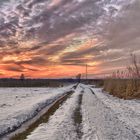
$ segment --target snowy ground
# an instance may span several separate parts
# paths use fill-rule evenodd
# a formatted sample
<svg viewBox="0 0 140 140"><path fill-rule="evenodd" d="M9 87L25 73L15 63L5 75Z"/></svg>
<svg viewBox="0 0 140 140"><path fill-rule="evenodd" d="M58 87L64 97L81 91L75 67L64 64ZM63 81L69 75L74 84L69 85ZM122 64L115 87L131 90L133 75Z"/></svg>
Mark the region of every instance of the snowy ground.
<svg viewBox="0 0 140 140"><path fill-rule="evenodd" d="M140 102L136 101L125 101L121 99L115 98L110 95L103 93L102 93L101 89L91 89L95 92L91 94L91 92L86 86L83 101L82 109L85 127L85 134L84 139L88 139L95 140L93 139L104 140L140 140L140 133L139 135L140 129L140 110L139 112L140 106ZM135 107L135 114L130 114L132 113L131 106ZM128 124L128 120L130 121Z"/></svg>
<svg viewBox="0 0 140 140"><path fill-rule="evenodd" d="M129 130L140 140L140 100L127 100L119 99L105 93L103 94L101 90L102 89L93 89L94 93L95 91L96 96L105 106L109 108L120 122L125 125L125 127Z"/></svg>
<svg viewBox="0 0 140 140"><path fill-rule="evenodd" d="M125 100L116 98L106 93L103 93L101 89L91 87L90 85L86 85L80 84L75 91L56 111L49 119L47 123L40 124L31 134L27 136L26 140L84 140L140 140L140 100ZM31 96L29 102L27 99L22 102L30 103L31 103L31 107L33 111L33 104L40 106L39 102L42 102L42 97L44 101L45 100L58 96L60 91L62 94L62 89L56 93L50 95L48 91L53 91L50 89L43 91L45 89L39 89L36 91L34 91L27 96ZM27 113L26 104L24 109L21 104L18 108ZM14 105L16 98L10 100ZM80 113L81 114L76 110L80 109ZM18 96L22 94L18 94L14 96ZM5 102L6 106L9 103ZM80 116L82 118L75 118ZM78 101L81 99L81 103ZM9 122L6 119L5 122ZM20 96L21 101L23 100ZM25 92L27 90L24 90L24 94ZM22 117L24 118L24 113ZM2 114L0 116L2 119ZM79 138L79 133L81 135ZM8 99L5 96L3 97ZM31 94L35 94L34 96ZM82 120L80 123L80 119ZM4 114L3 117L4 120Z"/></svg>
<svg viewBox="0 0 140 140"><path fill-rule="evenodd" d="M56 139L63 140L76 140L77 138L77 136L74 124L72 117L73 117L73 113L77 105L78 99L78 97L80 93L80 89L77 89L73 95L61 106L49 120L49 122L45 124L41 124L32 134L27 137L27 140L58 140Z"/></svg>
<svg viewBox="0 0 140 140"><path fill-rule="evenodd" d="M24 122L33 117L43 108L48 105L59 97L63 95L66 91L69 91L72 86L68 86L70 87L58 88L0 88L0 134L1 136L6 133L14 129L19 126Z"/></svg>

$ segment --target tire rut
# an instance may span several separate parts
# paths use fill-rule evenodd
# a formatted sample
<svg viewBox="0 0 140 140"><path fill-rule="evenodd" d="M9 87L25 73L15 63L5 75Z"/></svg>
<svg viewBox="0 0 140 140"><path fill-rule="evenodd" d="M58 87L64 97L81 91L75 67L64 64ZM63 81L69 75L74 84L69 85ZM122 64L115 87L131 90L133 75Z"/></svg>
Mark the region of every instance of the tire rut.
<svg viewBox="0 0 140 140"><path fill-rule="evenodd" d="M52 116L59 107L69 98L70 98L70 97L73 93L73 91L69 91L69 92L59 99L52 104L53 105L49 107L51 108L47 109L47 110L43 115L38 118L40 119L38 119L27 127L27 129L22 132L18 133L14 135L10 136L10 138L6 139L3 140L9 140L7 139L14 140L25 140L30 133L34 131L41 123L47 123L50 117L51 116Z"/></svg>
<svg viewBox="0 0 140 140"><path fill-rule="evenodd" d="M82 102L83 94L80 94L79 97L78 101L78 105L75 110L73 114L73 118L75 127L76 127L76 131L78 139L81 139L83 134L82 129L82 119L81 106Z"/></svg>

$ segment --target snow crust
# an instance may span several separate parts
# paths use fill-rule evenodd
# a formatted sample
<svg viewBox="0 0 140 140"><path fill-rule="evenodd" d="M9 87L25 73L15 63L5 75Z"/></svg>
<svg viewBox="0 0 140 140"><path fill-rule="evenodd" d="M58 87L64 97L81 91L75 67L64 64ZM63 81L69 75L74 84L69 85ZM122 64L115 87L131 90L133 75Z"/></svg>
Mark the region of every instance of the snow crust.
<svg viewBox="0 0 140 140"><path fill-rule="evenodd" d="M54 114L55 115L51 116L48 123L40 124L40 126L31 133L32 134L28 136L26 140L77 140L77 136L73 120L73 113L75 109L77 107L78 97L79 93L80 95L80 89L81 88L77 89L73 95L69 98L67 100Z"/></svg>
<svg viewBox="0 0 140 140"><path fill-rule="evenodd" d="M108 94L104 92L102 92L102 89L96 88L98 89L94 88L91 90L93 90L98 100L99 100L103 103L105 107L109 108L118 120L129 130L138 138L136 139L140 139L140 101L138 100L126 100L120 99L116 97L112 97L114 96Z"/></svg>
<svg viewBox="0 0 140 140"><path fill-rule="evenodd" d="M1 136L18 127L23 123L32 118L36 115L38 114L38 112L48 105L61 96L67 91L69 91L72 86L66 86L68 87L58 88L0 88L0 136Z"/></svg>
<svg viewBox="0 0 140 140"><path fill-rule="evenodd" d="M44 123L39 125L30 135L28 135L26 140L79 140L77 133L73 115L77 107L78 107L79 95L83 94L81 107L82 121L80 125L81 126L80 130L82 135L80 139L83 140L140 140L140 100L125 100L114 97L104 92L103 92L101 88L96 88L93 86L88 85L80 84L75 91L56 111L49 119L48 123ZM27 88L17 89L19 88L0 89L0 132L6 131L8 127L11 128L15 125L19 125L27 119L31 117L45 106L55 99L62 95L66 91L70 90L72 86L68 86L70 87L53 89L49 88L30 88L32 89Z"/></svg>
<svg viewBox="0 0 140 140"><path fill-rule="evenodd" d="M95 89L92 89L95 91L95 95L88 89L86 87L85 92L85 93L83 96L83 103L82 107L83 117L85 121L83 123L84 126L86 131L84 131L83 139L87 139L92 140L96 139L101 140L139 140L139 136L136 135L131 128L128 128L125 123L121 122L118 118L118 115L109 107L104 104L104 99L102 98L103 100L103 101L100 99L96 97L99 96ZM107 97L102 93L103 94L99 97ZM114 100L114 98L112 98L112 103Z"/></svg>

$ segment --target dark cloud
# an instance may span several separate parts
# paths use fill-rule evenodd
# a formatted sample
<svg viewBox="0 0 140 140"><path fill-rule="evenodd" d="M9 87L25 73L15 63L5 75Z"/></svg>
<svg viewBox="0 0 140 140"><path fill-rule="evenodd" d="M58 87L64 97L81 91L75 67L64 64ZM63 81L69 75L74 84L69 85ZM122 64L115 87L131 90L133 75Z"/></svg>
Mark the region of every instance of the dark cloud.
<svg viewBox="0 0 140 140"><path fill-rule="evenodd" d="M100 53L98 49L96 48L91 48L93 47L82 50L78 50L74 52L68 53L70 52L65 53L62 58L63 59L74 58L77 59L75 58L80 58L84 57L85 54L89 54L88 55L90 54L94 56L99 54Z"/></svg>
<svg viewBox="0 0 140 140"><path fill-rule="evenodd" d="M0 54L9 55L20 55L27 52L33 54L28 56L31 58L27 60L18 61L19 65L25 64L36 65L46 65L51 63L55 63L52 58L57 57L56 63L59 63L63 65L82 65L88 62L101 62L102 67L121 66L126 63L126 59L128 59L130 52L135 51L140 56L140 49L139 45L140 41L140 13L140 1L138 0L127 1L125 0L81 0L50 0L28 0L12 1L5 0L7 1L0 1ZM87 48L82 49L78 49L70 50L74 47L80 46L80 43L74 42L74 39L78 39L81 41L81 47L84 36L87 39L96 38L99 43ZM10 69L14 71L21 71L16 67L11 67ZM84 57L88 55L92 56L90 58ZM68 36L73 35L72 38Z"/></svg>
<svg viewBox="0 0 140 140"><path fill-rule="evenodd" d="M46 59L42 57L35 57L30 60L20 61L16 63L19 65L24 64L37 65L35 66L45 65L46 62L47 64L47 59Z"/></svg>
<svg viewBox="0 0 140 140"><path fill-rule="evenodd" d="M42 49L41 48L38 52L42 54L42 53L46 55L47 56L54 56L58 55L58 53L62 52L66 47L67 46L62 44L61 46L61 44L55 45L55 44L51 46L46 47L48 46L44 46Z"/></svg>
<svg viewBox="0 0 140 140"><path fill-rule="evenodd" d="M24 72L24 67L20 65L14 64L10 65L8 65L3 68L6 70L16 72Z"/></svg>

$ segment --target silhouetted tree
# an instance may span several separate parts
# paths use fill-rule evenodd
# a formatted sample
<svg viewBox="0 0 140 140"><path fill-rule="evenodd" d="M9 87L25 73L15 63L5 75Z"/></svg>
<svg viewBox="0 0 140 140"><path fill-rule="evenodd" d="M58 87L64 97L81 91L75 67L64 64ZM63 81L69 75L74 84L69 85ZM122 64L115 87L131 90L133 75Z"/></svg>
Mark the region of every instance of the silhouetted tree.
<svg viewBox="0 0 140 140"><path fill-rule="evenodd" d="M20 80L24 80L25 78L24 74L21 74L20 79Z"/></svg>
<svg viewBox="0 0 140 140"><path fill-rule="evenodd" d="M76 78L78 81L79 84L81 81L81 74L78 74L76 77Z"/></svg>
<svg viewBox="0 0 140 140"><path fill-rule="evenodd" d="M132 53L131 55L132 63L132 67L134 74L133 72L134 75L133 76L137 78L140 78L140 65L137 58L135 54Z"/></svg>

